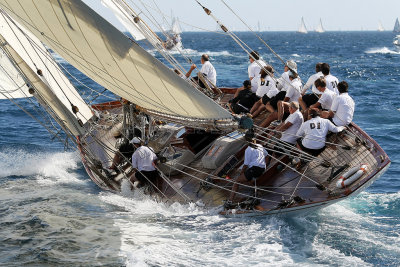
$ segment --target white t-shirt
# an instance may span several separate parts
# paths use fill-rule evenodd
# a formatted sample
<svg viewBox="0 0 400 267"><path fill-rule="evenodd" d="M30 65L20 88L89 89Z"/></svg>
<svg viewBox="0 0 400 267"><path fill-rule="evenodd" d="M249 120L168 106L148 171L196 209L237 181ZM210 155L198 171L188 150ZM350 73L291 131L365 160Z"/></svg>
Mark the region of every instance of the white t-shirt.
<svg viewBox="0 0 400 267"><path fill-rule="evenodd" d="M132 167L137 169L140 171L153 171L156 169L153 165L153 161L157 159L157 157L153 151L149 148L146 146L140 146L140 147L136 149L132 156Z"/></svg>
<svg viewBox="0 0 400 267"><path fill-rule="evenodd" d="M285 120L285 124L289 122L293 124L283 132L281 137L280 140L284 141L291 144L296 144L296 140L298 139L297 132L301 126L304 121L304 119L302 114L298 109L297 111L289 115L289 117Z"/></svg>
<svg viewBox="0 0 400 267"><path fill-rule="evenodd" d="M321 93L315 86L314 83L318 78L323 77L324 77L321 71L310 76L308 80L304 86L303 89L302 93L305 93L311 86L312 88L312 92L318 95L322 94Z"/></svg>
<svg viewBox="0 0 400 267"><path fill-rule="evenodd" d="M256 94L258 97L262 97L270 91L270 90L277 91L276 84L274 80L273 80L268 74L263 82L261 78L256 78L258 83L257 84L257 89Z"/></svg>
<svg viewBox="0 0 400 267"><path fill-rule="evenodd" d="M353 100L348 94L349 93L343 93L341 94L335 98L332 104L331 109L335 114L333 118L333 121L336 125L341 126L345 126L351 123L353 116L355 108L355 104Z"/></svg>
<svg viewBox="0 0 400 267"><path fill-rule="evenodd" d="M254 92L258 91L257 90L257 81L253 78L260 77L260 73L261 69L260 65L262 66L266 66L266 64L264 61L260 60L255 60L257 61L253 61L248 67L248 71L249 79L251 80L252 90Z"/></svg>
<svg viewBox="0 0 400 267"><path fill-rule="evenodd" d="M204 61L206 62L203 64L201 69L200 72L206 75L206 78L214 85L216 85L216 71L212 64L208 61ZM210 86L212 85L210 84L209 84Z"/></svg>
<svg viewBox="0 0 400 267"><path fill-rule="evenodd" d="M326 110L330 110L332 105L332 103L334 99L336 96L336 94L330 90L326 89L325 90L322 94L318 101L321 105L321 108Z"/></svg>
<svg viewBox="0 0 400 267"><path fill-rule="evenodd" d="M298 78L297 78L293 80L292 79L291 86L289 86L285 96L285 98L288 97L289 99L288 103L289 102L294 101L298 101L299 98L301 94L301 90L302 84L300 79Z"/></svg>
<svg viewBox="0 0 400 267"><path fill-rule="evenodd" d="M339 95L339 90L338 92L337 86L339 82L337 78L334 76L330 74L324 77L326 81L326 88L332 91L337 95Z"/></svg>
<svg viewBox="0 0 400 267"><path fill-rule="evenodd" d="M281 77L278 80L278 89L281 91L287 91L289 89L291 82L289 78L289 71L282 73Z"/></svg>
<svg viewBox="0 0 400 267"><path fill-rule="evenodd" d="M268 154L267 150L262 146L258 144L256 144L256 148L251 147L251 145L250 145L246 148L245 153L244 165L247 165L249 169L253 166L261 167L262 168L266 168L265 159L265 158Z"/></svg>
<svg viewBox="0 0 400 267"><path fill-rule="evenodd" d="M309 149L320 149L325 146L326 136L329 130L336 133L342 131L345 127L339 127L335 126L332 122L327 119L319 118L321 117L316 117L304 122L298 131L296 135L302 137L300 136L304 136L302 142L303 146Z"/></svg>

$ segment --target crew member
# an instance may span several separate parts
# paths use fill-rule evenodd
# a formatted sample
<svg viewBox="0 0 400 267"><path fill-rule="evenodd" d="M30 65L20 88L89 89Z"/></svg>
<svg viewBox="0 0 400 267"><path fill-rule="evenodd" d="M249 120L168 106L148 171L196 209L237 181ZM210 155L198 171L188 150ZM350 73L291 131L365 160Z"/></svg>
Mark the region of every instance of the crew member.
<svg viewBox="0 0 400 267"><path fill-rule="evenodd" d="M145 146L141 140L137 137L134 137L131 141L137 149L132 156L132 167L137 170L131 178L131 183L138 182L137 187L140 187L151 182L152 184L156 184L156 178L158 177L158 173L155 167L156 161L157 161L157 157L151 148Z"/></svg>

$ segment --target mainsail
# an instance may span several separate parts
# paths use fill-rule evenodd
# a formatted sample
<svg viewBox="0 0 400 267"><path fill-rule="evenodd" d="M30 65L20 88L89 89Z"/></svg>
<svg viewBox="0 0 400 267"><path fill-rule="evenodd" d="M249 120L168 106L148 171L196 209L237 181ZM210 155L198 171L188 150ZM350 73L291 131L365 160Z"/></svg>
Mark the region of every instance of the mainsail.
<svg viewBox="0 0 400 267"><path fill-rule="evenodd" d="M394 27L393 32L398 33L400 33L400 23L398 18L396 18L396 21Z"/></svg>
<svg viewBox="0 0 400 267"><path fill-rule="evenodd" d="M304 34L308 33L307 29L305 25L304 19L302 16L301 20L301 24L298 30L299 33L304 33Z"/></svg>
<svg viewBox="0 0 400 267"><path fill-rule="evenodd" d="M179 34L183 32L182 31L179 21L180 20L176 17L173 17L172 21L171 32L175 34Z"/></svg>
<svg viewBox="0 0 400 267"><path fill-rule="evenodd" d="M128 100L149 112L167 115L176 118L183 118L189 120L199 119L210 123L218 121L232 121L233 118L231 114L177 75L171 70L127 37L81 1L71 0L49 0L33 1L15 0L11 1L5 0L0 0L0 4L4 8L43 42L90 78L114 93Z"/></svg>
<svg viewBox="0 0 400 267"><path fill-rule="evenodd" d="M316 29L315 30L316 32L321 33L325 32L325 28L324 30L322 23L322 19L320 19L319 23Z"/></svg>

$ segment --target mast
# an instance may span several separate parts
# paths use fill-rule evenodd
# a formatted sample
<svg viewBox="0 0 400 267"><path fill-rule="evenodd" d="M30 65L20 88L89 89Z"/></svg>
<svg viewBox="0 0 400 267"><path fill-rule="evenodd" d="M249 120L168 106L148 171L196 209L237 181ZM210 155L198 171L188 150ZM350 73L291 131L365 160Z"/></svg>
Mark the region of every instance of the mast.
<svg viewBox="0 0 400 267"><path fill-rule="evenodd" d="M301 24L298 30L298 33L302 33L304 34L308 33L307 29L305 25L304 19L302 16L301 20Z"/></svg>

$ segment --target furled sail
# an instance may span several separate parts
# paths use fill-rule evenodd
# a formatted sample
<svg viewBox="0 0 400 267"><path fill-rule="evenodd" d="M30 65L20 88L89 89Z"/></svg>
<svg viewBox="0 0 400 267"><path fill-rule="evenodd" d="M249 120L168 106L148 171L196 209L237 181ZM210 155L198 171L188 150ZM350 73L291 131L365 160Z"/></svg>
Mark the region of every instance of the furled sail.
<svg viewBox="0 0 400 267"><path fill-rule="evenodd" d="M298 30L299 33L304 33L304 34L308 33L307 29L305 25L304 19L302 16L301 20L301 24Z"/></svg>
<svg viewBox="0 0 400 267"><path fill-rule="evenodd" d="M400 33L400 23L398 18L396 18L395 26L394 27L393 32L398 33Z"/></svg>
<svg viewBox="0 0 400 267"><path fill-rule="evenodd" d="M54 61L52 57L42 43L32 34L16 21L12 19L2 10L0 10L0 33L6 41L26 63L35 74L40 69L43 75L40 77L48 86L65 107L67 107L68 112L75 116L72 109L72 105L76 106L80 111L75 115L84 123L92 117L92 113L90 109L77 92L74 87L59 67Z"/></svg>
<svg viewBox="0 0 400 267"><path fill-rule="evenodd" d="M177 75L171 70L129 39L81 1L75 0L42 0L38 1L18 0L0 0L0 5L4 8L33 33L42 41L89 77L114 93L132 102L147 110L176 117L191 119L202 119L211 122L232 120L231 114Z"/></svg>
<svg viewBox="0 0 400 267"><path fill-rule="evenodd" d="M314 30L319 33L324 33L325 32L325 28L324 30L322 23L322 20L320 19L319 23L316 29Z"/></svg>
<svg viewBox="0 0 400 267"><path fill-rule="evenodd" d="M25 81L18 71L13 63L12 63L3 50L1 50L0 53L0 99L9 99L30 97L32 96L28 91L29 88Z"/></svg>

